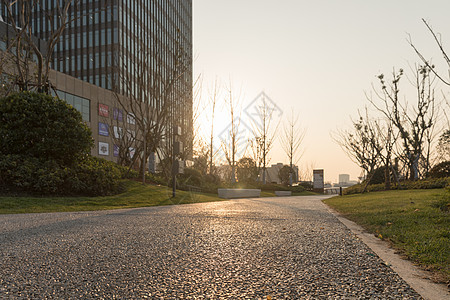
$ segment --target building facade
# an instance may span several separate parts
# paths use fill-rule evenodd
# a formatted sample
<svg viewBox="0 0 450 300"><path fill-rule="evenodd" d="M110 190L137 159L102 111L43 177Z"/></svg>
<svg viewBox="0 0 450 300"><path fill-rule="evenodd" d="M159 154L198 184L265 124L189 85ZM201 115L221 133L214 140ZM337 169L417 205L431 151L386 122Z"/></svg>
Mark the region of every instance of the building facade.
<svg viewBox="0 0 450 300"><path fill-rule="evenodd" d="M60 39L55 46L50 67L57 72L51 72L50 81L55 88L57 95L78 109L91 127L96 144L93 154L112 160L117 152L111 123L129 121L124 110L123 104L116 101L119 96L155 109L168 109L168 126L173 125L180 126L185 140L185 148L192 148L192 60L192 0L81 0L76 4L69 7L67 25ZM33 35L45 42L59 26L57 17L49 18L49 12L55 12L58 5L66 1L58 0L43 0L31 13L31 28ZM9 20L3 1L1 16L4 21ZM122 127L117 123L116 133Z"/></svg>

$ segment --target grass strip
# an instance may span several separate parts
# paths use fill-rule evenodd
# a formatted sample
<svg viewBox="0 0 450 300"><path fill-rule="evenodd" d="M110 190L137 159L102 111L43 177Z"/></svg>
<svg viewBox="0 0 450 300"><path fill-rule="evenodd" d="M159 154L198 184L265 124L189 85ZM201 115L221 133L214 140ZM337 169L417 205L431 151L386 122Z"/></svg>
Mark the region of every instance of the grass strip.
<svg viewBox="0 0 450 300"><path fill-rule="evenodd" d="M144 207L164 205L168 205L219 201L223 200L212 194L188 192L177 190L177 196L172 199L172 191L169 187L152 185L148 184L144 185L141 183L129 180L124 182L126 188L126 192L114 196L92 197L0 197L0 214L25 213L59 212L78 211L105 210L111 209Z"/></svg>
<svg viewBox="0 0 450 300"><path fill-rule="evenodd" d="M377 192L336 197L324 200L325 203L341 213L347 218L357 223L370 232L374 234L379 238L388 241L404 255L424 268L435 273L437 281L448 282L450 278L450 214L448 210L450 199L450 192L444 189L434 189L430 190L409 190Z"/></svg>
<svg viewBox="0 0 450 300"><path fill-rule="evenodd" d="M144 185L136 181L128 180L123 182L127 192L112 196L96 197L0 197L0 214L31 213L56 212L87 211L103 210L125 208L148 207L153 206L196 203L219 201L223 201L227 199L218 198L217 194L190 192L177 190L177 196L172 199L172 189L165 186L160 186L148 184ZM260 197L275 197L274 192L267 192L263 191ZM314 195L315 193L305 191L300 193L293 193L293 195L298 196Z"/></svg>

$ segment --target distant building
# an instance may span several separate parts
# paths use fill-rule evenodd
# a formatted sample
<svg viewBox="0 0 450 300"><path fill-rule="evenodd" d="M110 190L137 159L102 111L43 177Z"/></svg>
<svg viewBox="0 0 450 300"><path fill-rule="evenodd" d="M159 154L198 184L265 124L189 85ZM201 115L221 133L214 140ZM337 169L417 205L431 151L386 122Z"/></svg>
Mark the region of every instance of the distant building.
<svg viewBox="0 0 450 300"><path fill-rule="evenodd" d="M348 187L356 184L359 182L352 180L350 180L350 175L348 174L339 174L339 183L335 183L334 182L333 187Z"/></svg>
<svg viewBox="0 0 450 300"><path fill-rule="evenodd" d="M283 166L286 166L282 163L276 163L278 164L273 164L269 167L266 170L266 180L268 183L272 183L281 184L281 180L279 177L279 172ZM293 165L294 174L293 179L293 183L298 183L299 174L299 170L297 166ZM258 182L262 180L262 170L258 178Z"/></svg>
<svg viewBox="0 0 450 300"><path fill-rule="evenodd" d="M339 184L342 185L348 184L350 181L350 175L348 174L339 174Z"/></svg>

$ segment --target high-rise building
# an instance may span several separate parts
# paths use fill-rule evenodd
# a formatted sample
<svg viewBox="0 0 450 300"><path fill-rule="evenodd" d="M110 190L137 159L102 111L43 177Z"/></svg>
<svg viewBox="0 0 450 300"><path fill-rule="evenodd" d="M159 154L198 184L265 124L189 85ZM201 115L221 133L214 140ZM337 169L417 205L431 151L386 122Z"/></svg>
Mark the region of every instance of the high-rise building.
<svg viewBox="0 0 450 300"><path fill-rule="evenodd" d="M349 183L350 181L350 175L348 174L339 174L339 185L345 185Z"/></svg>
<svg viewBox="0 0 450 300"><path fill-rule="evenodd" d="M74 1L68 12L68 23L59 41L55 46L50 68L111 92L105 93L99 91L92 94L107 94L104 99L87 99L88 92L83 95L76 95L79 91L75 85L69 92L57 82L52 82L64 97L68 94L68 100L78 96L91 102L84 103L84 107L90 107L89 114L84 113L90 123L94 136L99 142L103 138L96 133L102 132L99 121L95 116L102 116L102 110L106 107L113 111L117 105L111 102L111 93L120 94L155 108L170 106L170 120L176 120L176 126L181 126L183 135L192 137L192 0L82 0ZM58 17L49 22L49 15L56 11L58 4L63 6L64 0L41 0L31 13L31 27L33 35L44 41L48 39L59 25ZM169 84L173 84L171 94L162 100L155 96L155 90L165 90ZM8 20L7 12L3 3L1 13L3 20ZM182 73L176 73L182 68ZM187 148L192 141L188 142Z"/></svg>

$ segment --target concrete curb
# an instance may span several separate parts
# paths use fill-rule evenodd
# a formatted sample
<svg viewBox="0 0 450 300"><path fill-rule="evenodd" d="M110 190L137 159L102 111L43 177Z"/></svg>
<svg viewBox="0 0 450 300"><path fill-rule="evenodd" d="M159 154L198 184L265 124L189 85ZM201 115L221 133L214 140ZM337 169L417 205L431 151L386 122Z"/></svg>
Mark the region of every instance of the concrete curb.
<svg viewBox="0 0 450 300"><path fill-rule="evenodd" d="M360 239L368 246L388 265L418 293L425 299L432 300L450 299L450 292L445 284L439 284L435 283L430 280L430 274L425 271L418 268L411 262L400 257L400 255L396 254L394 249L390 248L388 242L379 239L367 232L360 226L353 222L345 218L339 213L324 203L324 204L332 214L336 216L338 220L348 228Z"/></svg>

